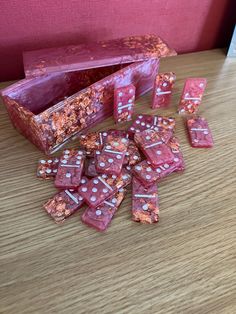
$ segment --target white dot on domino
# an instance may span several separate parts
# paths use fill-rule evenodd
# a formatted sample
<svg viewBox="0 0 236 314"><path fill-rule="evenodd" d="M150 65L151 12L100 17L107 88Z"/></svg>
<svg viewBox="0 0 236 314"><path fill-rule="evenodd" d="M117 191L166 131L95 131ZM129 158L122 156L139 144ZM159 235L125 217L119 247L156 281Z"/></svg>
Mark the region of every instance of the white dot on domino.
<svg viewBox="0 0 236 314"><path fill-rule="evenodd" d="M102 214L101 210L96 210L96 212L95 212L97 216L100 216Z"/></svg>
<svg viewBox="0 0 236 314"><path fill-rule="evenodd" d="M90 199L92 202L95 202L97 198L95 196L91 196Z"/></svg>
<svg viewBox="0 0 236 314"><path fill-rule="evenodd" d="M147 209L148 211L148 204L144 204L142 207L142 209L146 211Z"/></svg>

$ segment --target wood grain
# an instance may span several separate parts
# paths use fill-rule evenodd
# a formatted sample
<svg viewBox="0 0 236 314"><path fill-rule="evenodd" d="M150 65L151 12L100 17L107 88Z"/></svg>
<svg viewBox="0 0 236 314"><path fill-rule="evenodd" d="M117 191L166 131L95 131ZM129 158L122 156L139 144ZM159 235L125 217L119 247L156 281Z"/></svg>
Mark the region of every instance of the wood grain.
<svg viewBox="0 0 236 314"><path fill-rule="evenodd" d="M198 53L188 54L161 60L161 71L174 71L177 75L177 82L171 108L165 111L150 109L150 93L136 101L136 111L142 113L155 113L175 116L177 120L176 134L180 138L187 168L184 174L171 176L159 184L161 219L158 225L148 226L132 222L130 218L131 199L128 194L106 234L101 234L83 225L80 221L81 212L77 213L62 225L57 225L42 211L42 205L55 191L52 182L39 181L35 178L36 162L44 155L12 128L4 108L0 105L0 143L1 147L0 196L1 217L0 240L1 248L0 313L67 313L72 314L129 313L158 313L162 314L173 313L236 313L236 248L235 244L236 228L235 220L236 216L236 178L235 174L236 138L235 120L236 116L236 59L226 59L223 50L214 50ZM182 118L175 113L185 77L202 76L208 78L208 85L200 112L208 121L214 137L215 147L211 150L190 148ZM111 118L99 125L98 129L105 129L114 126Z"/></svg>

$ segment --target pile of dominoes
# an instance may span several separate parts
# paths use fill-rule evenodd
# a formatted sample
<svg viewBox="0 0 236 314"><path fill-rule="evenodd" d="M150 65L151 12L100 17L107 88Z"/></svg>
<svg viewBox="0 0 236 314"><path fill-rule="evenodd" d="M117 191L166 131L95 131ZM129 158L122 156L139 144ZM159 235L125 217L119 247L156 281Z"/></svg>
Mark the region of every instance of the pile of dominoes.
<svg viewBox="0 0 236 314"><path fill-rule="evenodd" d="M181 172L185 169L185 165L179 142L174 134L175 124L175 118L152 115L138 115L127 130L118 130L112 129L100 132L93 132L79 136L79 149L65 149L59 159L58 157L39 161L37 172L37 177L43 179L54 179L54 185L60 191L44 204L44 210L59 224L86 204L87 206L81 217L83 223L100 231L105 231L109 225L125 196L127 186L132 183L132 203L131 214L134 221L142 223L155 223L159 221L158 183L173 172ZM206 79L200 78L191 78L186 80L177 112L187 114L186 123L190 142L192 147L208 148L213 146L213 142L211 132L205 119L195 115L201 102L206 85ZM134 112L135 88L132 84L114 90L114 117L116 124L132 120ZM152 102L152 108L168 108L176 76L173 72L158 74L154 84Z"/></svg>

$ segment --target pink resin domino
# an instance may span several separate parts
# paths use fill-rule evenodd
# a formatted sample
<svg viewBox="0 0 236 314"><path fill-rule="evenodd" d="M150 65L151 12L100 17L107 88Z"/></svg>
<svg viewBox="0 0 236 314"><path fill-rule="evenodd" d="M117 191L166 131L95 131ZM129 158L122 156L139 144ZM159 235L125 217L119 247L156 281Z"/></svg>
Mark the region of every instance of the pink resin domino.
<svg viewBox="0 0 236 314"><path fill-rule="evenodd" d="M171 163L163 163L165 164L158 166L160 167L153 167L149 161L145 160L138 164L133 168L133 173L146 188L155 182L158 182L170 174L174 172L180 171L184 170L184 166L183 157L181 153L177 153L179 154L175 154L175 157Z"/></svg>
<svg viewBox="0 0 236 314"><path fill-rule="evenodd" d="M97 172L99 173L112 174L119 175L121 171L124 160L127 150L129 142L128 138L123 138L111 135L108 135L105 145L101 152L99 151L96 152L95 164Z"/></svg>
<svg viewBox="0 0 236 314"><path fill-rule="evenodd" d="M137 143L144 154L151 164L155 167L157 167L164 164L164 163L168 163L173 162L174 158L174 156L170 148L166 144L170 138L171 137L171 133L165 132L159 132L152 130L147 130L140 133L136 133L134 139L136 143Z"/></svg>
<svg viewBox="0 0 236 314"><path fill-rule="evenodd" d="M169 163L167 163L167 162L162 165L158 167L153 167L149 161L145 160L136 165L133 169L133 173L140 181L146 188L155 182L159 182L162 179L174 172L179 172L184 170L185 169L185 165L182 153L181 152L179 146L179 142L177 138L176 137L172 137L168 143L168 145L170 148L174 156L173 162Z"/></svg>
<svg viewBox="0 0 236 314"><path fill-rule="evenodd" d="M175 123L175 119L171 117L160 116L152 115L138 115L131 125L128 130L130 137L134 136L135 133L139 133L145 130L149 129L153 129L157 131L164 131L164 130L173 132L174 131Z"/></svg>
<svg viewBox="0 0 236 314"><path fill-rule="evenodd" d="M114 113L113 111L114 118L117 123L124 122L131 120L134 110L135 90L135 86L131 84L130 85L118 88L114 90Z"/></svg>
<svg viewBox="0 0 236 314"><path fill-rule="evenodd" d="M78 189L79 194L83 197L85 201L90 207L95 208L101 204L110 197L114 195L120 188L123 188L130 183L131 179L131 174L127 171L123 169L119 176L113 175L109 175L103 174L92 179Z"/></svg>
<svg viewBox="0 0 236 314"><path fill-rule="evenodd" d="M142 159L141 155L137 146L134 141L130 140L129 143L127 151L125 157L123 165L133 166L141 161Z"/></svg>
<svg viewBox="0 0 236 314"><path fill-rule="evenodd" d="M144 187L140 181L135 178L133 178L132 183L132 219L137 222L146 223L157 223L159 220L159 206L158 189L156 184L155 183L150 186L147 188Z"/></svg>
<svg viewBox="0 0 236 314"><path fill-rule="evenodd" d="M153 92L152 103L152 107L153 109L158 108L167 108L169 107L172 94L172 91L176 77L174 73L173 72L170 72L166 73L161 73L157 75L154 85Z"/></svg>
<svg viewBox="0 0 236 314"><path fill-rule="evenodd" d="M80 184L82 174L84 165L85 158L84 153L83 151L74 149L67 149L65 150L64 150L59 162L57 173L55 178L55 182L54 182L56 187L62 189L76 189Z"/></svg>
<svg viewBox="0 0 236 314"><path fill-rule="evenodd" d="M194 117L187 120L187 128L189 136L190 143L192 147L197 148L210 148L214 145L212 136L208 123L205 119L206 118L201 117L197 116L199 117Z"/></svg>
<svg viewBox="0 0 236 314"><path fill-rule="evenodd" d="M56 175L58 167L59 160L56 156L55 158L47 159L40 159L38 163L37 172L37 176L38 178L47 180L50 179L54 179Z"/></svg>
<svg viewBox="0 0 236 314"><path fill-rule="evenodd" d="M124 198L125 194L125 190L124 189L120 189L114 196L110 198L103 202L99 207L95 208L88 207L84 212L81 218L82 222L91 227L94 228L99 231L105 231L108 227L113 217Z"/></svg>
<svg viewBox="0 0 236 314"><path fill-rule="evenodd" d="M178 112L181 113L193 114L197 112L200 104L202 100L203 94L206 87L207 81L205 78L188 78L185 82L180 101L179 103Z"/></svg>
<svg viewBox="0 0 236 314"><path fill-rule="evenodd" d="M78 194L78 192L72 189L68 189L68 190L61 191L53 196L53 197L46 202L43 206L46 212L53 218L56 223L60 223L70 216L80 208L83 206L84 202L83 198ZM81 185L85 184L87 182L87 178L83 177L81 180Z"/></svg>

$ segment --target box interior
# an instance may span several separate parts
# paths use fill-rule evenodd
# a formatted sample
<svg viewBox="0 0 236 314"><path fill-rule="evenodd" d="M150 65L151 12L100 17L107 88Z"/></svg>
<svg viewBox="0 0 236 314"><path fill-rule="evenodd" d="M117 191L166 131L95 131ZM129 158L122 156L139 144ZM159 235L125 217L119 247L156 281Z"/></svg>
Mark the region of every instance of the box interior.
<svg viewBox="0 0 236 314"><path fill-rule="evenodd" d="M23 80L24 84L18 84L16 88L10 88L9 91L3 94L18 102L17 103L26 108L36 115L51 107L57 103L83 89L130 64L119 64L110 66L79 71L63 73L56 73L32 79Z"/></svg>

